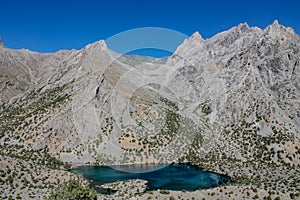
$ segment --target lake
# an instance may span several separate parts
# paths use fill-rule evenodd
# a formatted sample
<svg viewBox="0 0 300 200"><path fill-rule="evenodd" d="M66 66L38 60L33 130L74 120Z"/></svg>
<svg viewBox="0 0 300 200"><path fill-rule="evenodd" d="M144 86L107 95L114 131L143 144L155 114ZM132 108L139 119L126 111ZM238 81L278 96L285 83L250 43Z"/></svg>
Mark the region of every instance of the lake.
<svg viewBox="0 0 300 200"><path fill-rule="evenodd" d="M202 171L199 167L188 164L171 164L167 165L143 164L137 164L133 165L111 166L83 166L72 169L71 172L83 174L81 175L90 181L92 187L99 191L96 185L100 185L113 182L134 179L142 179L148 181L147 190L155 190L159 189L164 190L173 190L180 191L184 190L189 191L194 191L198 189L205 189L219 186L229 181L230 177L211 172Z"/></svg>

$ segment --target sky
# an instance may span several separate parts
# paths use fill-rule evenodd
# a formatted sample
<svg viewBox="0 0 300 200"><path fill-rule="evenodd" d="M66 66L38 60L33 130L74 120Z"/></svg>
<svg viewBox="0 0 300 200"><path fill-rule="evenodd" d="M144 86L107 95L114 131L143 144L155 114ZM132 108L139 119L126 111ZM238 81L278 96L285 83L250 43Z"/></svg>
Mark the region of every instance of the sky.
<svg viewBox="0 0 300 200"><path fill-rule="evenodd" d="M150 1L134 0L121 1L111 0L104 1L98 0L71 1L55 0L0 0L0 36L5 44L9 48L16 49L25 48L33 51L46 52L53 52L63 49L80 49L90 43L103 39L109 38L119 33L130 29L144 27L161 27L175 30L184 34L189 35L197 31L201 34L203 38L209 38L217 33L228 29L241 23L246 22L251 26L256 26L263 28L272 23L276 18L280 24L293 27L298 34L300 33L300 1L296 0L253 0L249 1L225 0L221 1L207 0L202 1L198 0L185 0L181 1L171 0L148 0Z"/></svg>

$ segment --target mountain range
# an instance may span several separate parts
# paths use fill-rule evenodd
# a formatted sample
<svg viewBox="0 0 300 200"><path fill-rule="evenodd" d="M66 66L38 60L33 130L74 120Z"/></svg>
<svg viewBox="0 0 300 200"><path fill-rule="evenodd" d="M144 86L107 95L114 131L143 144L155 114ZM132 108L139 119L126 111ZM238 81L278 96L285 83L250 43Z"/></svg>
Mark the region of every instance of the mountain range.
<svg viewBox="0 0 300 200"><path fill-rule="evenodd" d="M291 27L285 27L276 21L263 30L257 27L250 27L245 23L218 34L206 40L197 32L183 42L171 56L164 58L156 58L133 55L121 55L109 49L103 40L88 45L80 50L62 50L55 53L37 53L25 49L17 50L10 49L0 42L0 139L1 151L0 155L1 185L1 198L19 196L25 199L37 199L49 193L56 183L68 180L73 175L62 169L63 162L71 165L100 164L107 165L116 164L191 162L212 171L228 175L232 178L232 187L246 187L261 191L260 198L275 195L290 198L295 194L299 195L300 133L300 37Z"/></svg>

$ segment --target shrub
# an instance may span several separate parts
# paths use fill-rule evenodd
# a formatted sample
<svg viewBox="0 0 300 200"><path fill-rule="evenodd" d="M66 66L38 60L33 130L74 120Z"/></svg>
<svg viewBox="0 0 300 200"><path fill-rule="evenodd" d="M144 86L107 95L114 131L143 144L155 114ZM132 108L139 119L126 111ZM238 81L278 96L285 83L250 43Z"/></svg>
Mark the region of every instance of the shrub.
<svg viewBox="0 0 300 200"><path fill-rule="evenodd" d="M77 181L73 179L67 182L66 182L60 186L54 191L50 194L48 198L44 198L47 200L67 200L71 199L90 200L97 200L97 193L95 190L91 189L87 186L83 186Z"/></svg>
<svg viewBox="0 0 300 200"><path fill-rule="evenodd" d="M170 191L166 190L160 190L160 193L163 194L170 194Z"/></svg>
<svg viewBox="0 0 300 200"><path fill-rule="evenodd" d="M70 169L72 166L70 163L66 162L64 164L64 169L66 170L70 170Z"/></svg>

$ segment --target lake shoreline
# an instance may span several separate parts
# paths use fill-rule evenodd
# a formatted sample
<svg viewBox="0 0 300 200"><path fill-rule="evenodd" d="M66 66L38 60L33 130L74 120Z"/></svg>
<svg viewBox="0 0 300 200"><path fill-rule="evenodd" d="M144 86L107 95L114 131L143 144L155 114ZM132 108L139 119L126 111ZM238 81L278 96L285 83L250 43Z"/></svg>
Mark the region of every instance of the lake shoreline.
<svg viewBox="0 0 300 200"><path fill-rule="evenodd" d="M82 174L83 177L89 181L92 187L104 185L106 184L138 179L147 181L147 191L165 190L180 191L189 191L191 192L204 189L208 189L218 187L231 182L231 177L214 172L205 171L200 166L194 165L192 163L184 162L186 163L156 164L151 163L149 167L147 164L107 165L82 165L71 170L70 172ZM121 168L121 170L115 168L112 166L128 166L128 168ZM153 168L153 165L161 165L164 167L158 168ZM138 171L126 171L132 169Z"/></svg>
<svg viewBox="0 0 300 200"><path fill-rule="evenodd" d="M110 166L121 166L138 165L145 165L150 164L165 165L178 164L189 165L197 168L197 170L201 170L201 171L210 173L220 175L225 176L230 179L229 183L230 182L232 181L232 177L227 174L225 174L218 172L212 171L204 168L196 164L194 164L190 162L182 162L164 163L144 163L140 162L142 163L131 163L123 164L105 165L98 165L94 163L90 164L72 164L72 165L68 171L70 171L77 168L89 166L89 167L93 167Z"/></svg>

